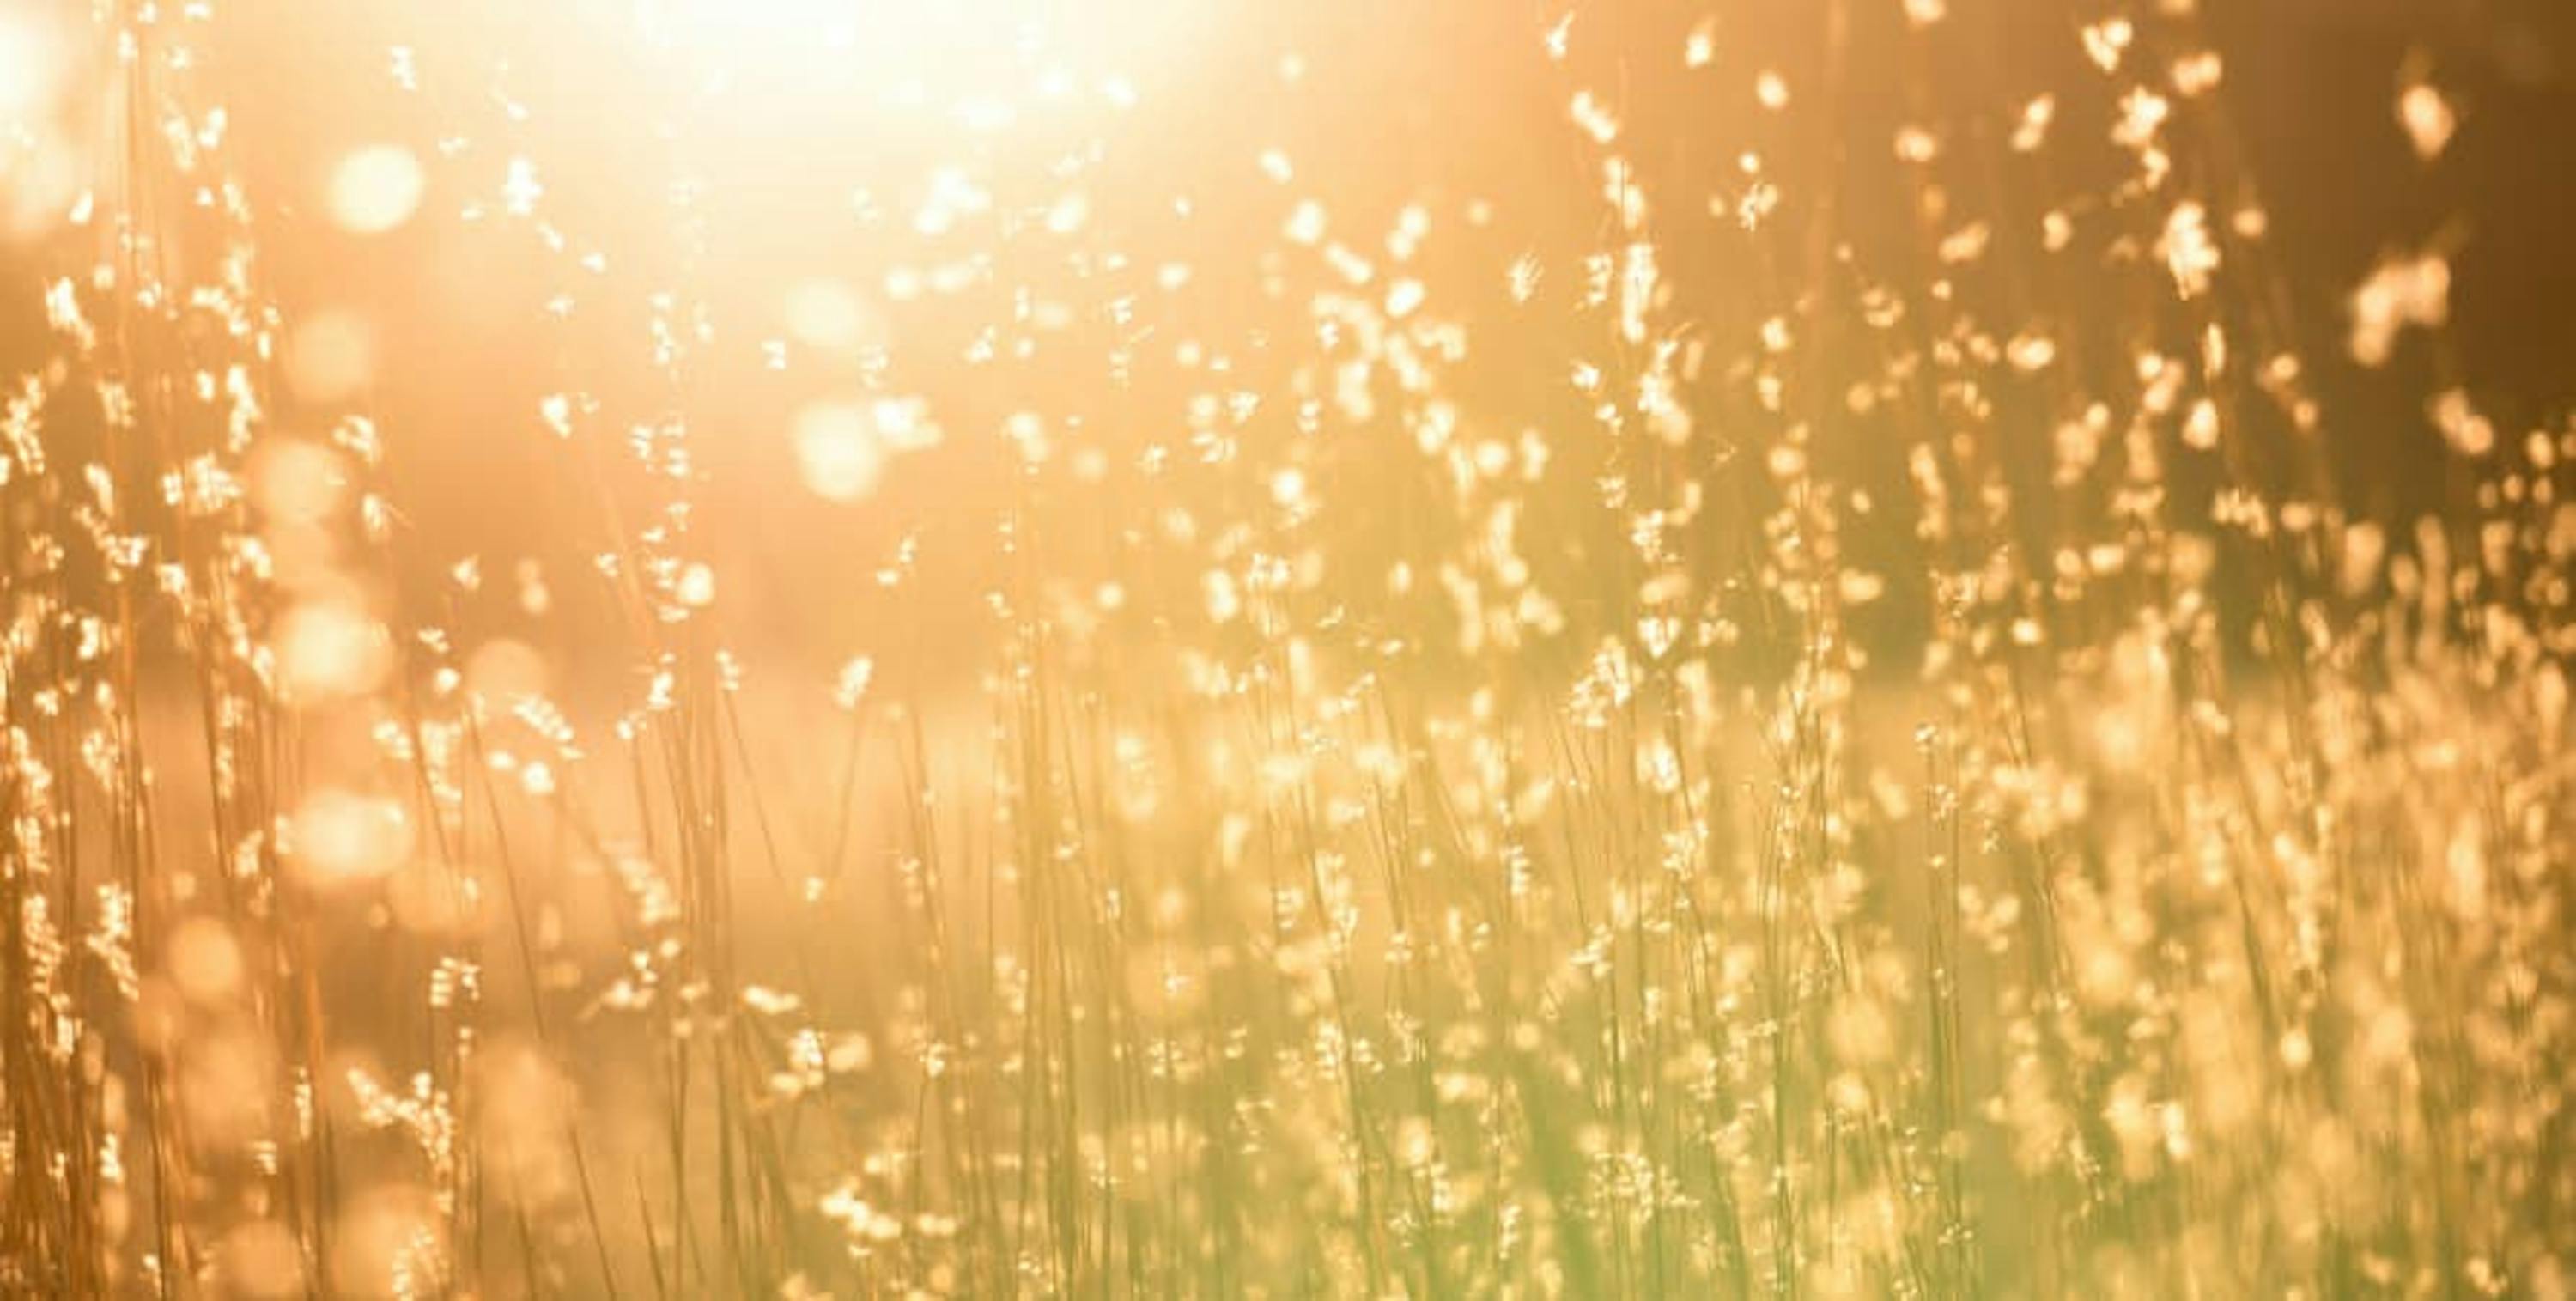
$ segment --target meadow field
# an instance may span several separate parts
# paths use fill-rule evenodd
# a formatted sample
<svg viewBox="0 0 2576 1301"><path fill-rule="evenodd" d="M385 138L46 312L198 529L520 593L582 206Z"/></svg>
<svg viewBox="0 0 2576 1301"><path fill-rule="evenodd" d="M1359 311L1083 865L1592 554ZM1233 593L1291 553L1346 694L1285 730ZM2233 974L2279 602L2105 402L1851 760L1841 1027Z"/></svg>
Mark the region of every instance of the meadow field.
<svg viewBox="0 0 2576 1301"><path fill-rule="evenodd" d="M2576 751L2568 735L2576 614L2576 51L2543 3L2166 0L343 0L0 0L0 1296L201 1298L1628 1297L2569 1297L2576 1289Z"/></svg>

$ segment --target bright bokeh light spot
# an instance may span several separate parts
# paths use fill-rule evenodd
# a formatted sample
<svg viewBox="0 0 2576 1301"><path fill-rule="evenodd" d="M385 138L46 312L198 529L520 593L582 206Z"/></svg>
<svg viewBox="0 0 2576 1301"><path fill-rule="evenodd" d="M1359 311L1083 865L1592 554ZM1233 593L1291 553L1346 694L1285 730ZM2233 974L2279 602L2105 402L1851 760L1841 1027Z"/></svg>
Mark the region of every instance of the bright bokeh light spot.
<svg viewBox="0 0 2576 1301"><path fill-rule="evenodd" d="M689 565L682 570L675 586L675 595L682 605L691 609L703 609L713 604L716 593L715 572L708 566L702 563Z"/></svg>
<svg viewBox="0 0 2576 1301"><path fill-rule="evenodd" d="M872 494L882 474L885 455L874 434L868 407L845 401L825 401L806 406L795 418L793 435L802 481L813 493L832 501L851 502Z"/></svg>
<svg viewBox="0 0 2576 1301"><path fill-rule="evenodd" d="M831 399L811 403L797 413L791 431L803 483L813 492L829 500L845 502L862 499L874 492L888 460L899 454L924 450L938 445L944 434L922 399L915 397L882 397L865 400Z"/></svg>
<svg viewBox="0 0 2576 1301"><path fill-rule="evenodd" d="M931 417L926 403L920 398L878 398L869 407L870 423L879 442L891 451L917 451L936 446L941 440L943 431Z"/></svg>
<svg viewBox="0 0 2576 1301"><path fill-rule="evenodd" d="M16 242L40 235L67 221L77 224L88 219L89 211L82 206L81 186L85 176L83 156L78 146L57 126L39 125L28 128L24 139L16 146L0 146L0 237ZM6 123L6 113L0 113L0 124Z"/></svg>
<svg viewBox="0 0 2576 1301"><path fill-rule="evenodd" d="M32 238L53 228L70 214L87 168L83 148L73 140L59 114L73 61L63 32L34 12L42 6L0 4L0 239L15 241Z"/></svg>
<svg viewBox="0 0 2576 1301"><path fill-rule="evenodd" d="M299 807L293 819L293 860L300 875L310 884L323 887L382 879L403 866L415 843L410 819L402 807L391 799L339 789L326 789L313 793Z"/></svg>
<svg viewBox="0 0 2576 1301"><path fill-rule="evenodd" d="M390 637L383 625L345 600L320 599L300 604L286 614L273 638L281 689L293 700L311 702L365 695L382 682L391 667L393 651Z"/></svg>
<svg viewBox="0 0 2576 1301"><path fill-rule="evenodd" d="M426 174L412 152L398 145L381 144L362 147L343 157L334 169L329 182L328 204L333 221L346 231L362 234L384 233L402 225L417 211L426 191Z"/></svg>
<svg viewBox="0 0 2576 1301"><path fill-rule="evenodd" d="M253 453L249 478L251 502L268 521L293 524L317 524L334 515L345 502L349 485L347 469L337 451L318 443L303 439L275 438L264 441Z"/></svg>
<svg viewBox="0 0 2576 1301"><path fill-rule="evenodd" d="M816 349L845 353L873 340L879 332L875 316L850 286L836 279L818 278L800 282L788 291L782 308L789 334L799 342Z"/></svg>
<svg viewBox="0 0 2576 1301"><path fill-rule="evenodd" d="M2405 89L2398 102L2398 116L2418 157L2428 163L2443 153L2457 130L2459 122L2456 110L2440 91L2431 85L2418 83Z"/></svg>
<svg viewBox="0 0 2576 1301"><path fill-rule="evenodd" d="M0 7L0 126L19 125L50 110L60 89L65 62L56 30L40 24L27 6Z"/></svg>
<svg viewBox="0 0 2576 1301"><path fill-rule="evenodd" d="M215 1004L229 1000L240 990L246 968L241 949L230 928L212 917L198 915L180 923L169 940L167 963L171 978L185 996L200 1004Z"/></svg>

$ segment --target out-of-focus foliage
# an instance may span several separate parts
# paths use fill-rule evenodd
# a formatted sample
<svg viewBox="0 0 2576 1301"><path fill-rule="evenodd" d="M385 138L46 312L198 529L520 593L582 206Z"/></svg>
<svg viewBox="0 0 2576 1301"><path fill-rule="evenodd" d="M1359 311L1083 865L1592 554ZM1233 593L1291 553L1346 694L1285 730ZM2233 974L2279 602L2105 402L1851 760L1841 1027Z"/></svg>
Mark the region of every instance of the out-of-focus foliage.
<svg viewBox="0 0 2576 1301"><path fill-rule="evenodd" d="M2541 9L2280 4L2264 19L2157 1L1833 0L1521 8L1452 0L1232 7L1159 1L82 2L0 9L0 1292L92 1296L2567 1295L2571 1214L2571 489L2555 235L2516 234L2563 195L2482 184L2569 95ZM2304 52L2386 49L2364 120L2300 117ZM2365 142L2377 207L2342 205L2302 120Z"/></svg>

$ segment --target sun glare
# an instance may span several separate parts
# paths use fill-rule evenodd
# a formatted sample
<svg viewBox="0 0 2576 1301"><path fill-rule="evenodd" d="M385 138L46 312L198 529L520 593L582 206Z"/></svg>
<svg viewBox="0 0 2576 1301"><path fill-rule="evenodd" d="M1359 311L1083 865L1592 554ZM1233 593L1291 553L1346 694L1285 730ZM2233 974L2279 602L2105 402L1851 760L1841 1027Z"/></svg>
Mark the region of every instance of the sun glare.
<svg viewBox="0 0 2576 1301"><path fill-rule="evenodd" d="M396 229L412 217L424 197L427 182L421 164L411 152L399 145L377 144L354 150L335 164L328 183L328 205L334 221L344 229L357 234L380 234Z"/></svg>
<svg viewBox="0 0 2576 1301"><path fill-rule="evenodd" d="M0 9L0 129L26 125L29 117L49 109L60 91L68 49L55 28L41 20L41 10L22 5Z"/></svg>
<svg viewBox="0 0 2576 1301"><path fill-rule="evenodd" d="M1102 80L1121 81L1172 57L1186 57L1194 34L1213 21L1205 10L1172 0L645 0L633 9L633 30L649 49L689 70L702 91L772 100L786 96L819 122L838 121L855 112L938 113L987 130L1009 123L1030 105L1059 100Z"/></svg>
<svg viewBox="0 0 2576 1301"><path fill-rule="evenodd" d="M869 81L895 75L905 81L941 73L958 60L1035 49L1049 38L1048 18L1066 7L1051 0L941 0L932 4L900 0L643 0L634 11L638 28L650 43L688 50L748 74L803 73L836 69L844 89L867 90Z"/></svg>

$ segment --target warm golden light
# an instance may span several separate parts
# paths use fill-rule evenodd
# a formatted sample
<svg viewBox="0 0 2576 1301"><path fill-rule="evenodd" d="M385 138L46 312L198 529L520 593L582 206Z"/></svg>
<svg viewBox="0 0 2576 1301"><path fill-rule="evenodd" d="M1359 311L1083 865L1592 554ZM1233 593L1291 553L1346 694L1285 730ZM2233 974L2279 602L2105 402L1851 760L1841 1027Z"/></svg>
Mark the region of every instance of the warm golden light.
<svg viewBox="0 0 2576 1301"><path fill-rule="evenodd" d="M0 10L0 132L28 128L35 117L51 109L62 88L62 76L71 53L66 41L40 7L22 5Z"/></svg>
<svg viewBox="0 0 2576 1301"><path fill-rule="evenodd" d="M819 496L839 502L855 501L874 492L888 456L866 407L855 402L833 401L813 404L797 413L794 430L795 451L806 487Z"/></svg>
<svg viewBox="0 0 2576 1301"><path fill-rule="evenodd" d="M417 210L426 192L426 178L420 163L409 150L399 145L378 144L361 147L340 159L331 172L328 188L328 207L333 220L344 229L358 234L381 234L403 225Z"/></svg>
<svg viewBox="0 0 2576 1301"><path fill-rule="evenodd" d="M2576 49L2526 4L2116 0L1293 0L100 0L0 6L0 1297L736 1298L2568 1297L2576 1284L2576 489Z"/></svg>
<svg viewBox="0 0 2576 1301"><path fill-rule="evenodd" d="M340 596L326 596L300 603L286 613L275 636L280 685L291 700L316 702L363 695L380 685L392 664L392 649L385 629L351 600Z"/></svg>
<svg viewBox="0 0 2576 1301"><path fill-rule="evenodd" d="M297 808L291 822L293 842L289 850L301 876L316 888L340 888L385 877L402 865L414 846L412 822L401 805L390 799L348 791L325 789L310 796Z"/></svg>
<svg viewBox="0 0 2576 1301"><path fill-rule="evenodd" d="M351 311L326 309L311 314L294 327L287 341L284 360L286 379L297 397L312 403L327 405L343 403L359 395L374 377L377 361L374 328L361 316Z"/></svg>
<svg viewBox="0 0 2576 1301"><path fill-rule="evenodd" d="M818 278L798 282L786 294L783 313L791 336L811 348L845 354L867 343L881 341L882 324L854 288L836 279Z"/></svg>

